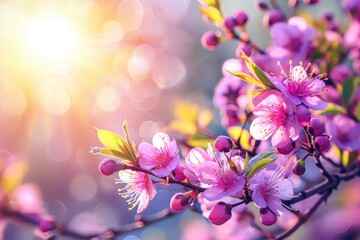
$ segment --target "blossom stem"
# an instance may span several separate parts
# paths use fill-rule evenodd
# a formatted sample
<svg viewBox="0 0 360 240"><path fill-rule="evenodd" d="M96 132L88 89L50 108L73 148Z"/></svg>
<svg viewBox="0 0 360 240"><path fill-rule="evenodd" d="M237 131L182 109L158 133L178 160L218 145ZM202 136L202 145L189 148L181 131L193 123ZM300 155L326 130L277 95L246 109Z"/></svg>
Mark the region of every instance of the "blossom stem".
<svg viewBox="0 0 360 240"><path fill-rule="evenodd" d="M320 194L322 193L336 188L340 182L340 178L336 177L334 178L333 176L332 180L326 180L322 183L312 188L305 191L300 192L297 196L295 196L289 200L285 201L283 201L283 204L287 205L291 205L295 203L299 202L312 196L316 194Z"/></svg>
<svg viewBox="0 0 360 240"><path fill-rule="evenodd" d="M316 203L308 210L308 212L301 217L300 217L298 221L293 227L281 234L275 237L276 240L280 240L284 239L288 237L292 234L309 219L312 215L319 207L322 203L323 202L325 202L332 192L332 189L329 189L322 195L320 199L318 199Z"/></svg>
<svg viewBox="0 0 360 240"><path fill-rule="evenodd" d="M151 172L147 170L145 170L141 168L134 166L125 165L124 168L124 170L127 169L140 172L144 172L145 173L156 177L167 181L168 183L172 183L184 186L196 191L201 192L205 191L207 189L200 187L196 186L190 183L179 181L178 181L172 177L160 177L155 175Z"/></svg>
<svg viewBox="0 0 360 240"><path fill-rule="evenodd" d="M71 237L77 239L112 239L116 236L138 229L142 228L170 217L174 216L178 213L169 209L165 209L149 218L144 218L138 217L134 223L123 225L115 229L109 229L105 231L91 234L84 234L70 229L61 224L57 224L57 234L64 236ZM19 222L24 223L35 226L38 226L40 221L40 217L32 215L25 214L14 210L4 209L2 213L3 213L5 217L13 219Z"/></svg>

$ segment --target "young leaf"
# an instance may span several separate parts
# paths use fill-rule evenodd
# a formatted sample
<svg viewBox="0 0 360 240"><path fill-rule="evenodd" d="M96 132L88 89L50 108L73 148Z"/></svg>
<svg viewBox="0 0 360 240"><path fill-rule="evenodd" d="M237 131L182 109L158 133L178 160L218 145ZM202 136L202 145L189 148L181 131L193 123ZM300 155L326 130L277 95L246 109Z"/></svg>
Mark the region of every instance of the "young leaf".
<svg viewBox="0 0 360 240"><path fill-rule="evenodd" d="M355 111L355 115L358 121L360 121L360 101L356 106Z"/></svg>
<svg viewBox="0 0 360 240"><path fill-rule="evenodd" d="M248 152L246 152L244 166L244 170L246 173L248 168L249 162L249 156Z"/></svg>
<svg viewBox="0 0 360 240"><path fill-rule="evenodd" d="M95 154L100 154L102 155L111 157L123 160L128 160L133 161L133 160L132 156L129 155L122 152L117 151L112 149L106 148L98 148L96 152L92 151L89 152Z"/></svg>
<svg viewBox="0 0 360 240"><path fill-rule="evenodd" d="M228 72L235 76L248 83L259 87L262 88L266 88L266 86L261 82L255 78L245 73L241 72Z"/></svg>
<svg viewBox="0 0 360 240"><path fill-rule="evenodd" d="M200 6L200 10L202 13L203 14L209 18L209 20L216 22L220 22L223 21L223 17L221 12L218 8L211 6L206 7L202 6Z"/></svg>
<svg viewBox="0 0 360 240"><path fill-rule="evenodd" d="M341 160L343 165L346 167L350 165L356 161L358 154L359 153L355 152L344 151L342 155L342 156Z"/></svg>
<svg viewBox="0 0 360 240"><path fill-rule="evenodd" d="M264 152L259 154L255 156L249 161L247 169L247 177L248 175L251 176L247 178L249 178L268 165L272 161L268 161L262 162L263 159L272 159L273 162L276 158L274 157L270 157L275 153L272 151L268 152ZM265 164L263 167L262 164ZM260 161L260 165L259 163ZM251 175L250 173L251 171ZM260 167L262 168L259 168Z"/></svg>
<svg viewBox="0 0 360 240"><path fill-rule="evenodd" d="M242 51L241 50L242 58L244 59L249 70L253 75L256 78L264 85L269 88L275 89L275 87L271 81L267 76L252 60Z"/></svg>
<svg viewBox="0 0 360 240"><path fill-rule="evenodd" d="M331 115L340 114L344 114L346 113L346 109L341 106L337 105L338 104L329 103L327 108L325 110L321 111L320 110L320 114L325 115Z"/></svg>
<svg viewBox="0 0 360 240"><path fill-rule="evenodd" d="M135 161L137 160L136 155L136 147L134 143L132 141L130 137L130 135L128 129L126 119L123 124L123 128L127 143L127 149L131 150L129 152L133 160Z"/></svg>
<svg viewBox="0 0 360 240"><path fill-rule="evenodd" d="M127 144L126 140L114 133L110 131L101 129L95 128L97 131L98 137L100 141L105 147L116 150L122 152L123 150L123 146L126 146Z"/></svg>
<svg viewBox="0 0 360 240"><path fill-rule="evenodd" d="M273 158L264 158L254 164L249 170L246 174L246 178L249 179L257 173L266 167L266 166L275 161L275 159Z"/></svg>
<svg viewBox="0 0 360 240"><path fill-rule="evenodd" d="M342 98L346 106L350 106L349 105L353 98L355 94L356 86L356 84L355 79L346 79L343 84L342 91Z"/></svg>

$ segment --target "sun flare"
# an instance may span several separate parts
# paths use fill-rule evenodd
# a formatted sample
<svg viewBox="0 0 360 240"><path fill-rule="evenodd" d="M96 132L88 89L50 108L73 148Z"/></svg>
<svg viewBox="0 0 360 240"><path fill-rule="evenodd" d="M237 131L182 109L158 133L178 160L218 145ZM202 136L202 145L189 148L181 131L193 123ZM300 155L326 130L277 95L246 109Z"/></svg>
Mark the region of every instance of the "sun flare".
<svg viewBox="0 0 360 240"><path fill-rule="evenodd" d="M45 61L49 61L62 62L70 60L78 41L78 35L70 21L63 16L51 15L43 16L32 19L27 22L24 29L24 43L27 51L33 56L40 58Z"/></svg>

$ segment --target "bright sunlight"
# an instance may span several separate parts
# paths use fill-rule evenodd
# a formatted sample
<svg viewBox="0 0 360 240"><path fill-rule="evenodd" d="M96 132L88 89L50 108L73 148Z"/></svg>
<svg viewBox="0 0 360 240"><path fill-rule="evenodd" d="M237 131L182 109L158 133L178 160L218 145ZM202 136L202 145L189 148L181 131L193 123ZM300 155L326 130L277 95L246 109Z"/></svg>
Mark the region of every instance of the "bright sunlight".
<svg viewBox="0 0 360 240"><path fill-rule="evenodd" d="M77 33L71 23L64 17L60 15L45 15L29 20L26 24L24 31L24 41L26 49L32 56L37 57L44 61L63 62L70 60L73 52L75 50L78 39Z"/></svg>

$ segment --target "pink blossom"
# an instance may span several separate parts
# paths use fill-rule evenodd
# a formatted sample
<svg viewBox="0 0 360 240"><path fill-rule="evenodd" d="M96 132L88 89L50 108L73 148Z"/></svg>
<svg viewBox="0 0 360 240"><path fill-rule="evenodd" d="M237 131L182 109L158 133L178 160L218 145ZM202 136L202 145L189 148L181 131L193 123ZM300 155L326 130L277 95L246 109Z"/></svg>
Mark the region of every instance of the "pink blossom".
<svg viewBox="0 0 360 240"><path fill-rule="evenodd" d="M156 193L156 189L154 184L151 178L146 173L129 170L123 170L119 172L119 180L115 183L124 183L127 185L123 188L119 188L119 193L123 198L127 198L126 202L131 206L129 210L133 209L134 207L138 205L137 214L145 210L149 204L151 200L155 197Z"/></svg>
<svg viewBox="0 0 360 240"><path fill-rule="evenodd" d="M308 68L304 69L304 68L301 64L294 67L290 64L290 70L289 74L283 82L280 82L276 77L271 77L272 81L277 88L284 93L294 105L304 104L308 107L317 110L323 110L327 108L327 103L317 96L324 92L325 86L324 81L317 77L312 77L312 73L308 77L307 72ZM285 74L283 70L282 69L282 73Z"/></svg>
<svg viewBox="0 0 360 240"><path fill-rule="evenodd" d="M245 183L245 178L243 174L243 159L238 155L231 157L231 161L233 162L236 167L238 172L234 172L237 170L231 168L229 162L229 156L224 153L216 153L216 162L205 162L199 170L198 178L201 182L209 185L210 187L205 190L202 194L203 197L209 200L217 200L223 197L236 195L242 191Z"/></svg>
<svg viewBox="0 0 360 240"><path fill-rule="evenodd" d="M165 133L159 132L152 137L153 145L146 143L141 143L138 149L140 153L139 163L141 167L146 170L152 171L156 176L163 177L169 175L177 166L179 162L180 158L178 152L178 148L175 140L171 141L169 136Z"/></svg>
<svg viewBox="0 0 360 240"><path fill-rule="evenodd" d="M336 115L333 119L327 122L327 129L329 134L332 138L332 142L336 144L341 150L354 151L360 150L360 123L355 122L354 120L344 115Z"/></svg>
<svg viewBox="0 0 360 240"><path fill-rule="evenodd" d="M245 178L243 175L243 159L239 155L235 155L231 152L227 153L219 152L215 153L210 145L206 151L200 148L193 148L188 154L185 159L186 163L189 168L197 177L203 186L208 188L200 195L209 200L217 200L222 198L222 197L235 195L243 189L245 182ZM229 158L234 163L238 171L236 174L235 169L231 169L229 162Z"/></svg>
<svg viewBox="0 0 360 240"><path fill-rule="evenodd" d="M258 140L265 140L272 136L271 142L273 146L281 148L287 145L291 140L295 141L299 136L300 126L294 114L293 110L293 106L285 97L281 92L274 90L267 90L262 93L253 99L253 103L255 107L253 112L256 117L252 123L250 127L250 132L253 137Z"/></svg>
<svg viewBox="0 0 360 240"><path fill-rule="evenodd" d="M289 200L293 195L293 187L291 181L285 178L284 177L284 168L278 168L274 171L273 171L269 177L265 176L263 172L260 172L253 177L249 181L249 189L252 190L252 199L256 205L260 208L264 208L268 207L272 212L279 216L283 213L283 207L281 203L282 200Z"/></svg>

